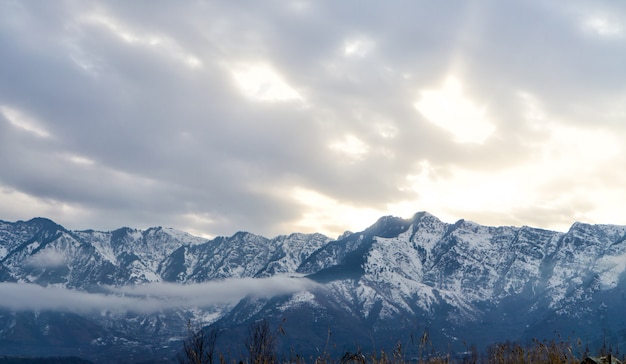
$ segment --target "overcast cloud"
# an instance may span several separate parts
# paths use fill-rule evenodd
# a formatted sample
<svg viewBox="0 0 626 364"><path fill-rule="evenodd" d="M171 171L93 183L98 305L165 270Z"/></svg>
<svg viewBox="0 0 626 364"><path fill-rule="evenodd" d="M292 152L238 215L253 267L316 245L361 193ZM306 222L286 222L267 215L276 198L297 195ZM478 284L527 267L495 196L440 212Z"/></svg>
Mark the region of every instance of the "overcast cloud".
<svg viewBox="0 0 626 364"><path fill-rule="evenodd" d="M186 1L76 1L30 2L0 0L0 220L18 220L44 215L71 229L167 226L206 236L229 235L240 229L270 236L297 231L335 234L363 229L383 215L409 216L424 209L447 221L464 218L491 225L526 225L563 230L575 221L625 224L626 188L626 4L618 1L394 1Z"/></svg>

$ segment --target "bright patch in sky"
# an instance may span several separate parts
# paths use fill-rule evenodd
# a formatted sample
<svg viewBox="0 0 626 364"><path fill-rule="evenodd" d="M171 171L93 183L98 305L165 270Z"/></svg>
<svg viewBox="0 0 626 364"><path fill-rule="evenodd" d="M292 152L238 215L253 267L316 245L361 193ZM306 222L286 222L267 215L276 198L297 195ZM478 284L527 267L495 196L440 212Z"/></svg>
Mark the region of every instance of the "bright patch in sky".
<svg viewBox="0 0 626 364"><path fill-rule="evenodd" d="M544 157L548 162L553 163L557 167L574 169L568 172L574 173L582 168L591 168L595 167L597 163L608 160L613 157L618 156L622 149L615 135L603 130L585 129L578 128L557 124L548 124L545 129L550 131L551 137L550 142L546 144Z"/></svg>
<svg viewBox="0 0 626 364"><path fill-rule="evenodd" d="M201 66L202 64L202 62L196 57L191 55L187 55L184 59L188 66L192 68L197 68Z"/></svg>
<svg viewBox="0 0 626 364"><path fill-rule="evenodd" d="M83 17L83 21L96 25L104 27L124 41L130 43L142 42L141 38L125 27L117 22L111 17L101 14L91 14L91 15ZM158 44L158 40L153 37L148 38L150 39L143 40L147 43L153 45Z"/></svg>
<svg viewBox="0 0 626 364"><path fill-rule="evenodd" d="M395 138L398 134L398 128L393 125L389 123L379 123L374 126L378 133L382 138L388 139Z"/></svg>
<svg viewBox="0 0 626 364"><path fill-rule="evenodd" d="M7 120L14 126L20 129L30 133L35 136L42 138L47 138L51 136L44 128L40 126L38 122L29 116L16 109L6 106L0 106L0 111Z"/></svg>
<svg viewBox="0 0 626 364"><path fill-rule="evenodd" d="M600 16L596 16L588 19L585 23L586 27L593 32L601 36L610 37L620 36L623 35L623 28L620 24L605 17Z"/></svg>
<svg viewBox="0 0 626 364"><path fill-rule="evenodd" d="M420 197L413 203L431 211L442 211L437 215L444 219L453 220L455 216L476 216L482 214L499 214L500 218L491 224L514 225L521 223L511 218L517 210L521 216L524 211L541 210L551 211L576 207L576 204L586 204L587 213L569 217L558 227L556 223L552 226L565 231L574 219L583 220L592 219L596 221L612 221L616 217L609 214L599 215L603 211L616 211L620 208L609 196L624 195L622 191L600 188L591 176L598 176L604 168L612 168L612 159L620 156L622 149L617 138L609 133L601 130L585 129L558 124L547 124L542 128L549 136L549 140L536 144L537 156L523 163L487 173L460 167L447 170L443 174L428 161L421 161L420 172L409 177L410 188ZM540 225L541 214L534 217L527 217L526 224ZM568 190L559 189L559 185L574 187Z"/></svg>
<svg viewBox="0 0 626 364"><path fill-rule="evenodd" d="M188 213L183 216L184 221L190 221L189 226L183 227L184 231L189 233L195 236L202 237L208 239L212 239L215 237L200 230L196 230L193 226L209 226L216 223L215 219L211 218L208 214L200 214Z"/></svg>
<svg viewBox="0 0 626 364"><path fill-rule="evenodd" d="M373 41L366 38L358 38L349 40L344 43L344 55L349 56L353 56L364 57L370 52L373 47Z"/></svg>
<svg viewBox="0 0 626 364"><path fill-rule="evenodd" d="M300 231L320 231L340 233L349 228L363 229L370 225L383 215L381 211L371 208L350 205L327 196L311 189L297 187L292 189L291 194L292 198L307 207L306 211L299 220L295 224Z"/></svg>
<svg viewBox="0 0 626 364"><path fill-rule="evenodd" d="M95 164L96 163L92 160L86 157L81 156L72 154L68 154L70 155L66 155L66 158L73 163L80 165L87 166L91 166Z"/></svg>
<svg viewBox="0 0 626 364"><path fill-rule="evenodd" d="M56 216L60 219L66 219L69 221L75 221L90 216L90 212L73 204L56 201L49 198L40 198L9 188L5 188L0 185L0 201L3 201L0 205L0 214L5 215L15 214L19 216L24 216L24 219L32 218L33 214L32 211L37 211L40 216Z"/></svg>
<svg viewBox="0 0 626 364"><path fill-rule="evenodd" d="M148 34L137 31L117 20L111 16L95 13L83 18L84 23L101 27L107 30L127 44L142 46L156 50L163 56L168 57L172 57L189 68L194 69L202 67L202 61L198 57L183 49L175 40L168 36L153 34Z"/></svg>
<svg viewBox="0 0 626 364"><path fill-rule="evenodd" d="M269 66L261 64L256 64L241 67L232 73L237 84L244 95L254 100L270 102L281 101L295 101L302 100L301 95L285 81L282 76Z"/></svg>
<svg viewBox="0 0 626 364"><path fill-rule="evenodd" d="M492 134L495 129L494 125L486 120L484 109L477 106L463 94L462 85L460 81L454 76L449 76L442 88L431 90L422 90L420 100L413 104L417 109L427 120L452 134L457 142L462 143L474 143L481 144Z"/></svg>
<svg viewBox="0 0 626 364"><path fill-rule="evenodd" d="M355 160L360 160L367 154L369 150L369 146L361 140L353 135L346 135L343 139L332 143L329 147L333 150L344 154Z"/></svg>

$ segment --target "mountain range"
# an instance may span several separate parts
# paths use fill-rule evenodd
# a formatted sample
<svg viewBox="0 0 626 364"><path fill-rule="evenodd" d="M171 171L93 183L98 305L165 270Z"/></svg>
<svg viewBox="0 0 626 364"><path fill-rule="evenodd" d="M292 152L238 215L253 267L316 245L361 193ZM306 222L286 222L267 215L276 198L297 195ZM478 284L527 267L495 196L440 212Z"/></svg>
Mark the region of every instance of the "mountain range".
<svg viewBox="0 0 626 364"><path fill-rule="evenodd" d="M45 218L14 222L0 221L0 355L58 356L72 355L98 362L172 362L180 349L189 323L220 331L217 347L232 357L245 355L244 341L251 324L266 318L277 335L278 351L283 354L296 353L312 358L325 354L339 355L347 351L391 350L401 342L407 355L420 355L427 336L431 351L463 352L473 348L484 351L491 344L508 340L524 342L534 339L577 339L592 349L608 343L617 350L626 346L626 226L574 223L566 233L527 227L487 227L462 219L450 225L422 211L407 220L386 215L362 232L347 232L335 239L319 234L293 234L267 238L246 232L208 240L162 226L144 230L124 228L113 231L71 231Z"/></svg>

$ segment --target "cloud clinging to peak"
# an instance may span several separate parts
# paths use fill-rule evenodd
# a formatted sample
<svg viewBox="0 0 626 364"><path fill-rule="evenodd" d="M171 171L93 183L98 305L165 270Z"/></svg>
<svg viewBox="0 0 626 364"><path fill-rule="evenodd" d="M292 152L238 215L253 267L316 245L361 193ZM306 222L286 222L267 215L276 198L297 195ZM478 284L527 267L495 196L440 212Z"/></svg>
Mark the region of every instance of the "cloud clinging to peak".
<svg viewBox="0 0 626 364"><path fill-rule="evenodd" d="M102 292L88 292L53 286L43 287L35 284L15 283L0 283L0 308L17 311L26 310L45 310L82 313L107 312L122 313L126 312L141 313L150 313L179 308L203 308L216 305L234 304L245 297L271 297L277 295L290 294L317 287L315 283L307 279L281 276L257 279L250 278L232 279L185 285L160 282L136 286L110 287Z"/></svg>

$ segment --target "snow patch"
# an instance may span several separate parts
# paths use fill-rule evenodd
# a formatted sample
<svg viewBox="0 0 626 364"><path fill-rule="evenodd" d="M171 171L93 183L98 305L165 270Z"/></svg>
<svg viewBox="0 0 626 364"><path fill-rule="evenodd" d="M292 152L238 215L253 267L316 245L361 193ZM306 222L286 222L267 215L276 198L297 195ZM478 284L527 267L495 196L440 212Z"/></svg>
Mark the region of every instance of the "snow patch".
<svg viewBox="0 0 626 364"><path fill-rule="evenodd" d="M309 304L308 305L312 307L320 307L315 300L315 295L309 291L300 291L293 294L287 302L277 308L283 312L291 308L300 306Z"/></svg>
<svg viewBox="0 0 626 364"><path fill-rule="evenodd" d="M172 237L180 242L187 244L194 245L198 245L207 242L207 239L195 236L185 232L171 228L163 228L163 231Z"/></svg>

